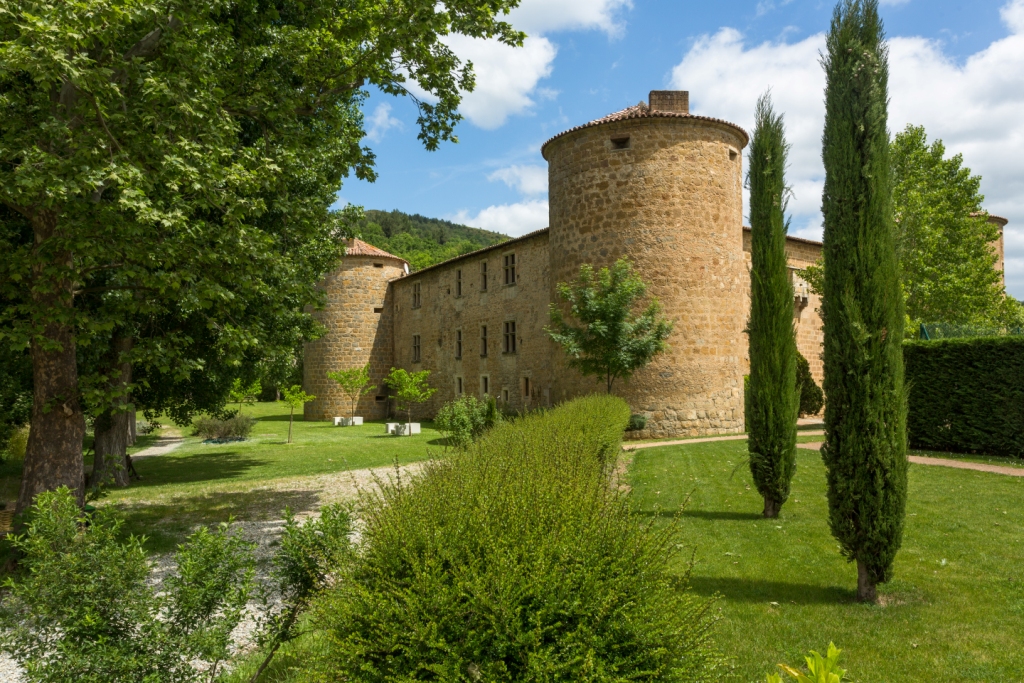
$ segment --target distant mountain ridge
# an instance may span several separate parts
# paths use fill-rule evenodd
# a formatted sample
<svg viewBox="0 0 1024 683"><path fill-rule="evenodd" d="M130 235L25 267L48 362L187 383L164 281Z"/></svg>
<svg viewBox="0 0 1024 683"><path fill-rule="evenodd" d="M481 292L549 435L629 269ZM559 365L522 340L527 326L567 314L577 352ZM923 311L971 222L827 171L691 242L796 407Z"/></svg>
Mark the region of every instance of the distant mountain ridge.
<svg viewBox="0 0 1024 683"><path fill-rule="evenodd" d="M467 253L512 239L506 235L417 214L409 214L396 210L390 211L366 210L364 219L356 228L355 235L364 241L409 261L412 270L418 270Z"/></svg>

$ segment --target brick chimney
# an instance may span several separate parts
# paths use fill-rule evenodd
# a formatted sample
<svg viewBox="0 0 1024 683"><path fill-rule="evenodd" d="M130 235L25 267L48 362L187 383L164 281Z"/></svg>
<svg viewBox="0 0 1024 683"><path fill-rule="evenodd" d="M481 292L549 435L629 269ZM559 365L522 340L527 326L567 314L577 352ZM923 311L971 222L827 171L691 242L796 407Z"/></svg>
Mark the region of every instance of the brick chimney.
<svg viewBox="0 0 1024 683"><path fill-rule="evenodd" d="M650 111L672 112L676 113L689 114L689 95L688 91L669 90L655 91L650 91L649 98L649 107Z"/></svg>

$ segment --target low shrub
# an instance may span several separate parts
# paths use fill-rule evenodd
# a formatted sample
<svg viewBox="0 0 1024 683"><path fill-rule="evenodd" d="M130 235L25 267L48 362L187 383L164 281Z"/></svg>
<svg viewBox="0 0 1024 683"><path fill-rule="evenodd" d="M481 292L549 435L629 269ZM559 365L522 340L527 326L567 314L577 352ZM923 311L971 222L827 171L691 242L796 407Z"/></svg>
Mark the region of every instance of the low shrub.
<svg viewBox="0 0 1024 683"><path fill-rule="evenodd" d="M1006 336L982 338L960 338L904 342L904 355L908 393L908 438L912 448L1024 457L1024 336Z"/></svg>
<svg viewBox="0 0 1024 683"><path fill-rule="evenodd" d="M797 384L800 389L800 401L799 412L800 416L811 415L818 415L824 406L824 394L820 386L816 384L812 376L809 363L805 357L798 352L797 357Z"/></svg>
<svg viewBox="0 0 1024 683"><path fill-rule="evenodd" d="M467 448L430 463L414 482L383 482L377 494L364 494L362 544L313 606L311 623L324 647L307 665L300 679L361 683L424 680L443 682L711 681L716 661L710 647L711 603L685 590L685 578L669 573L668 564L680 545L676 525L660 525L632 514L628 502L609 477L630 414L627 405L616 397L591 396L496 426Z"/></svg>
<svg viewBox="0 0 1024 683"><path fill-rule="evenodd" d="M487 409L487 404L470 395L464 395L452 401L446 402L438 412L434 421L435 425L445 437L449 445L460 447L467 447L473 439L481 435L486 427Z"/></svg>
<svg viewBox="0 0 1024 683"><path fill-rule="evenodd" d="M19 461L24 460L27 447L30 425L26 425L11 430L6 439L6 444L0 444L0 461Z"/></svg>
<svg viewBox="0 0 1024 683"><path fill-rule="evenodd" d="M839 667L838 662L841 652L834 644L830 642L827 653L824 657L815 651L811 651L809 656L805 657L807 668L807 674L785 664L778 664L785 674L800 683L841 683L845 678L846 670ZM777 674L767 674L766 683L783 683L782 677Z"/></svg>
<svg viewBox="0 0 1024 683"><path fill-rule="evenodd" d="M217 419L213 417L205 416L196 419L193 424L193 435L208 439L244 439L249 437L256 423L253 417L242 414L236 414L226 419Z"/></svg>
<svg viewBox="0 0 1024 683"><path fill-rule="evenodd" d="M156 587L149 583L150 568L139 537L121 538L121 520L107 508L101 508L88 520L83 517L70 491L65 488L38 495L25 535L12 538L11 543L22 555L21 572L5 582L6 594L0 606L0 646L24 668L26 681L54 683L113 682L181 683L214 679L218 666L230 656L231 634L240 621L254 589L254 562L250 546L228 532L226 524L213 531L200 527L179 549L175 558L177 570Z"/></svg>
<svg viewBox="0 0 1024 683"><path fill-rule="evenodd" d="M632 414L629 419L627 427L627 431L640 431L646 428L647 420L647 416L640 414Z"/></svg>

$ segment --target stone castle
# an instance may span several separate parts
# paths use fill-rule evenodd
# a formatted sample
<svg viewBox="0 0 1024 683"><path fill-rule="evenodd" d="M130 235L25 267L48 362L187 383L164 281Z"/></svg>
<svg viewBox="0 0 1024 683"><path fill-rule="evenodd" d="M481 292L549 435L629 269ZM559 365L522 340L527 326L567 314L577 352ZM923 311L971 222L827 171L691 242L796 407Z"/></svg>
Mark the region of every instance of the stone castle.
<svg viewBox="0 0 1024 683"><path fill-rule="evenodd" d="M431 401L414 410L414 419L431 418L443 403L463 394L492 396L515 412L550 405L581 394L605 391L601 379L585 378L565 365L563 352L544 332L558 283L573 280L585 262L601 268L624 256L632 261L674 325L667 352L613 390L648 419L646 429L631 435L640 438L743 432L743 377L748 367L745 327L749 309L750 233L742 223L743 151L749 140L743 128L723 120L690 114L687 91L652 91L648 101L558 134L540 148L549 166L549 227L412 273L404 260L358 240L350 240L342 265L322 283L328 302L316 315L329 332L305 348L304 389L318 397L304 408L307 421L347 415L349 403L336 384L325 376L328 371L370 364L371 381L378 388L362 397L356 415L381 420L393 410L382 381L391 367L431 371L429 383L438 390ZM795 272L815 262L822 252L819 242L790 237L786 245L794 288L794 323L798 345L819 384L822 378L820 302Z"/></svg>

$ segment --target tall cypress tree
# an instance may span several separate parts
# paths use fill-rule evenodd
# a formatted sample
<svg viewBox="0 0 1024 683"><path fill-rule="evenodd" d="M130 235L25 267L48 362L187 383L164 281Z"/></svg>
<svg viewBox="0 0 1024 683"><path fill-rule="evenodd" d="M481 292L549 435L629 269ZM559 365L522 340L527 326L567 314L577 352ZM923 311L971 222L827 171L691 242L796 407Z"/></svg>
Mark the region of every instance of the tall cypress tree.
<svg viewBox="0 0 1024 683"><path fill-rule="evenodd" d="M858 599L876 601L876 585L890 580L894 558L901 544L907 491L906 410L902 349L904 305L899 281L892 214L887 121L888 55L877 0L844 0L835 8L823 63L826 73L826 119L823 137L823 158L826 174L823 197L825 274L822 310L824 336L825 443L821 451L827 473L830 526L843 554L858 566Z"/></svg>
<svg viewBox="0 0 1024 683"><path fill-rule="evenodd" d="M786 201L785 171L788 146L785 141L783 116L774 113L770 96L767 92L757 103L756 122L750 150L749 186L750 192L750 220L752 232L751 305L748 333L749 339L750 374L746 414L750 468L756 487L764 499L764 517L775 518L789 495L790 483L796 469L796 433L799 399L796 383L797 367L797 350L793 326L793 289L789 278L785 244L788 225L784 216Z"/></svg>

